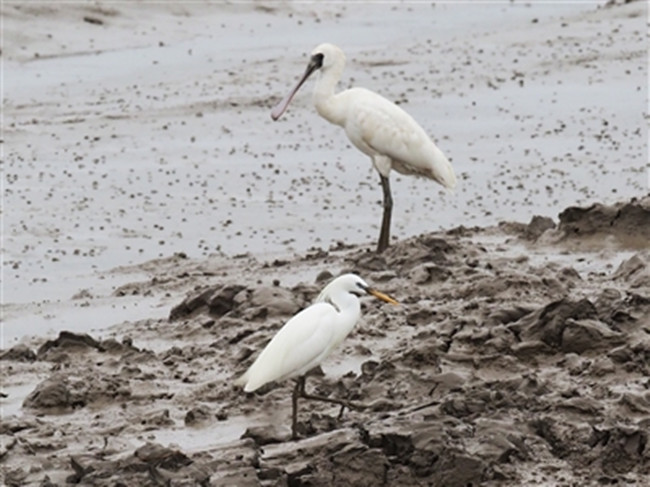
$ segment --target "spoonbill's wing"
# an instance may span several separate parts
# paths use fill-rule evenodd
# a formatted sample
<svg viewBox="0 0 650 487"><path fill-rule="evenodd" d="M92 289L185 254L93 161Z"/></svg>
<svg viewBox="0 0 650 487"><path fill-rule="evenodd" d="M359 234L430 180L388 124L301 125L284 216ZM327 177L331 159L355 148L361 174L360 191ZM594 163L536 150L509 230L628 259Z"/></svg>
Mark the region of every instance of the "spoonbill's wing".
<svg viewBox="0 0 650 487"><path fill-rule="evenodd" d="M419 174L433 179L448 188L453 188L457 182L451 165L443 153L434 143L421 126L403 109L374 92L361 88L354 88L341 93L349 107L345 128L347 134L353 144L370 156L384 156L393 160L393 169L403 173Z"/></svg>

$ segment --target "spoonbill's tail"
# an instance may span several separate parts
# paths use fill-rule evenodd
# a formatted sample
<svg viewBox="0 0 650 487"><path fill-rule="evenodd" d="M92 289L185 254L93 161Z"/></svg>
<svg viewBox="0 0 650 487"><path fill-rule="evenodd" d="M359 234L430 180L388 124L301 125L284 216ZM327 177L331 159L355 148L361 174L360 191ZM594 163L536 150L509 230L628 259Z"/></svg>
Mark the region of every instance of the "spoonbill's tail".
<svg viewBox="0 0 650 487"><path fill-rule="evenodd" d="M452 192L455 188L457 183L455 173L451 164L447 158L441 150L436 147L432 154L431 175L432 179L433 179L444 187Z"/></svg>

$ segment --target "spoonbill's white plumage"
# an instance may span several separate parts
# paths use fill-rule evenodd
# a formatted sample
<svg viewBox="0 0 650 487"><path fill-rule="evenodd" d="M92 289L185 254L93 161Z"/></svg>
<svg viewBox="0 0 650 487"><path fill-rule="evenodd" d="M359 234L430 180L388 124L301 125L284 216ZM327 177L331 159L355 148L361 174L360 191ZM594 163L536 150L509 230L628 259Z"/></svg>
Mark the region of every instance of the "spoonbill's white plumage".
<svg viewBox="0 0 650 487"><path fill-rule="evenodd" d="M341 343L352 330L360 318L361 313L359 297L368 294L392 304L399 304L393 298L372 288L359 276L352 274L345 274L335 279L325 287L314 303L294 316L279 330L250 367L237 382L247 392L252 392L270 382L298 378L293 394L292 433L296 438L297 412L297 401L299 397L330 402L346 406L351 404L346 401L306 394L304 390L305 374L318 365Z"/></svg>
<svg viewBox="0 0 650 487"><path fill-rule="evenodd" d="M456 178L450 162L417 122L400 107L372 91L362 88L353 88L335 94L335 88L342 75L345 64L345 57L341 49L331 44L325 43L315 48L305 72L294 89L273 109L271 116L275 121L283 114L296 92L313 72L319 71L319 76L313 91L313 102L319 114L331 123L341 126L354 146L370 157L380 176L384 199L384 210L377 250L381 252L389 246L390 223L393 203L389 183L389 172L393 169L403 174L419 175L432 179L448 189L453 189L456 184Z"/></svg>

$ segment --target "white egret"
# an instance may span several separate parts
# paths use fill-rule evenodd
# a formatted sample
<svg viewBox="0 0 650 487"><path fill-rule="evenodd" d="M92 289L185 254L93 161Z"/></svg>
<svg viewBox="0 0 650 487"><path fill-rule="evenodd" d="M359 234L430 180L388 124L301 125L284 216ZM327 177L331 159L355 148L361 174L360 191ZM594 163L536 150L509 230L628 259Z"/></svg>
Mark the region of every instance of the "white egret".
<svg viewBox="0 0 650 487"><path fill-rule="evenodd" d="M348 335L360 318L361 312L359 297L368 294L394 305L399 304L393 298L372 288L359 276L352 274L345 274L335 279L324 288L314 303L291 318L276 334L245 373L237 381L237 385L243 385L246 392L252 392L269 382L297 378L292 397L292 438L296 438L298 398L302 398L329 402L352 408L359 407L347 401L305 393L305 375L324 360Z"/></svg>
<svg viewBox="0 0 650 487"><path fill-rule="evenodd" d="M372 91L362 88L353 88L335 94L334 90L342 75L345 63L345 57L341 49L331 44L326 43L315 47L305 73L295 87L272 111L271 116L275 121L284 113L296 92L313 72L319 70L319 77L314 87L313 102L319 114L329 122L343 127L351 143L365 154L371 157L374 166L379 173L383 192L383 217L377 251L381 252L388 248L391 216L393 203L389 183L389 174L392 168L400 173L422 176L432 179L450 190L456 186L456 178L450 162L417 122L400 107Z"/></svg>

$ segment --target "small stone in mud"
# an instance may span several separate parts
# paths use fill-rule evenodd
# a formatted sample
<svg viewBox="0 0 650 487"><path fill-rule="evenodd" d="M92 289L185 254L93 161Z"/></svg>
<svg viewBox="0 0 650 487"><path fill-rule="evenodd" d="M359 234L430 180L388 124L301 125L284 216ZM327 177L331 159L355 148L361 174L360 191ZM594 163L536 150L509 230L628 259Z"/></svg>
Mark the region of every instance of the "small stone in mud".
<svg viewBox="0 0 650 487"><path fill-rule="evenodd" d="M53 483L48 475L45 475L39 487L58 487L58 484Z"/></svg>
<svg viewBox="0 0 650 487"><path fill-rule="evenodd" d="M72 396L67 384L65 381L53 380L46 380L38 385L35 390L30 393L23 402L23 407L36 409L63 408L68 408L71 404Z"/></svg>
<svg viewBox="0 0 650 487"><path fill-rule="evenodd" d="M426 235L419 238L420 242L426 247L435 253L447 253L452 251L453 249L452 245L449 244L447 240L441 238L433 235Z"/></svg>
<svg viewBox="0 0 650 487"><path fill-rule="evenodd" d="M207 305L209 297L215 292L214 288L209 288L207 289L203 289L197 290L190 294L180 303L172 308L169 315L169 320L174 321L192 314L199 309Z"/></svg>
<svg viewBox="0 0 650 487"><path fill-rule="evenodd" d="M555 222L550 218L536 215L532 217L532 218L529 224L526 226L522 236L525 240L534 241L538 239L543 233L550 229L555 228Z"/></svg>
<svg viewBox="0 0 650 487"><path fill-rule="evenodd" d="M236 285L228 285L224 286L213 294L208 299L208 307L211 315L218 316L223 316L235 307L234 299L236 295L246 288L244 286L234 284Z"/></svg>
<svg viewBox="0 0 650 487"><path fill-rule="evenodd" d="M489 315L486 321L486 326L491 327L497 326L499 324L507 324L518 320L533 311L531 307L517 305L512 307L500 309L493 312Z"/></svg>
<svg viewBox="0 0 650 487"><path fill-rule="evenodd" d="M201 323L201 327L205 329L209 329L213 327L215 325L216 321L214 319L210 319Z"/></svg>
<svg viewBox="0 0 650 487"><path fill-rule="evenodd" d="M145 426L145 431L153 429L157 429L160 427L174 426L174 421L170 417L168 408L163 410L150 412L144 415L140 420L140 424Z"/></svg>
<svg viewBox="0 0 650 487"><path fill-rule="evenodd" d="M37 426L33 419L26 419L22 417L11 416L7 416L2 418L2 422L0 422L0 435L7 435L9 434L13 436L14 433L24 430L33 428Z"/></svg>
<svg viewBox="0 0 650 487"><path fill-rule="evenodd" d="M597 319L597 312L593 304L587 299L572 301L568 299L563 299L551 303L532 313L528 314L509 326L521 339L521 341L539 340L554 348L562 346L562 334L567 325L567 320Z"/></svg>
<svg viewBox="0 0 650 487"><path fill-rule="evenodd" d="M269 424L261 426L248 427L241 437L242 439L249 438L253 439L257 445L261 446L274 443L280 443L286 441L289 437L289 431L284 428L282 428L276 424Z"/></svg>
<svg viewBox="0 0 650 487"><path fill-rule="evenodd" d="M193 408L185 414L184 422L186 426L194 426L201 423L205 422L211 419L211 411L206 405L200 405Z"/></svg>
<svg viewBox="0 0 650 487"><path fill-rule="evenodd" d="M650 251L646 251L637 253L630 258L621 263L612 276L614 279L628 283L631 288L650 288Z"/></svg>
<svg viewBox="0 0 650 487"><path fill-rule="evenodd" d="M334 277L332 273L329 270L325 270L320 272L317 276L315 280L316 283L322 283L328 281L329 281Z"/></svg>
<svg viewBox="0 0 650 487"><path fill-rule="evenodd" d="M364 252L350 258L358 269L362 269L365 271L378 271L387 270L388 266L385 257L374 252Z"/></svg>
<svg viewBox="0 0 650 487"><path fill-rule="evenodd" d="M153 465L172 471L177 471L182 467L188 465L193 462L183 452L162 446L163 445L152 443L147 443L134 452L134 456L144 462Z"/></svg>
<svg viewBox="0 0 650 487"><path fill-rule="evenodd" d="M56 339L45 342L38 350L37 355L40 360L47 360L48 353L52 350L57 350L66 349L67 351L82 350L92 348L103 351L103 348L99 342L87 334L79 334L67 331L61 331Z"/></svg>
<svg viewBox="0 0 650 487"><path fill-rule="evenodd" d="M36 360L37 356L30 348L23 344L18 344L10 349L3 352L0 356L0 360L9 360L21 362L32 362Z"/></svg>
<svg viewBox="0 0 650 487"><path fill-rule="evenodd" d="M137 349L131 345L133 343L127 344L128 340L124 340L120 342L113 338L109 338L105 340L102 340L99 344L102 350L112 353L117 353L129 351L137 351Z"/></svg>
<svg viewBox="0 0 650 487"><path fill-rule="evenodd" d="M286 289L278 287L259 287L254 290L250 298L250 304L254 307L258 309L262 308L266 310L265 316L290 316L298 312L300 308L300 304L296 300L292 292Z"/></svg>
<svg viewBox="0 0 650 487"><path fill-rule="evenodd" d="M561 349L566 352L571 352L582 353L588 351L595 351L603 349L622 342L623 338L621 334L613 331L600 321L587 319L583 320L578 320L568 319L562 332L561 339Z"/></svg>
<svg viewBox="0 0 650 487"><path fill-rule="evenodd" d="M413 268L410 272L409 276L414 283L419 285L434 282L440 282L444 281L450 277L451 271L444 267L430 263L425 263Z"/></svg>
<svg viewBox="0 0 650 487"><path fill-rule="evenodd" d="M407 462L415 448L413 437L413 431L409 424L398 423L391 425L373 425L368 430L362 429L362 441L372 448L381 448L385 454L396 459L401 462Z"/></svg>

